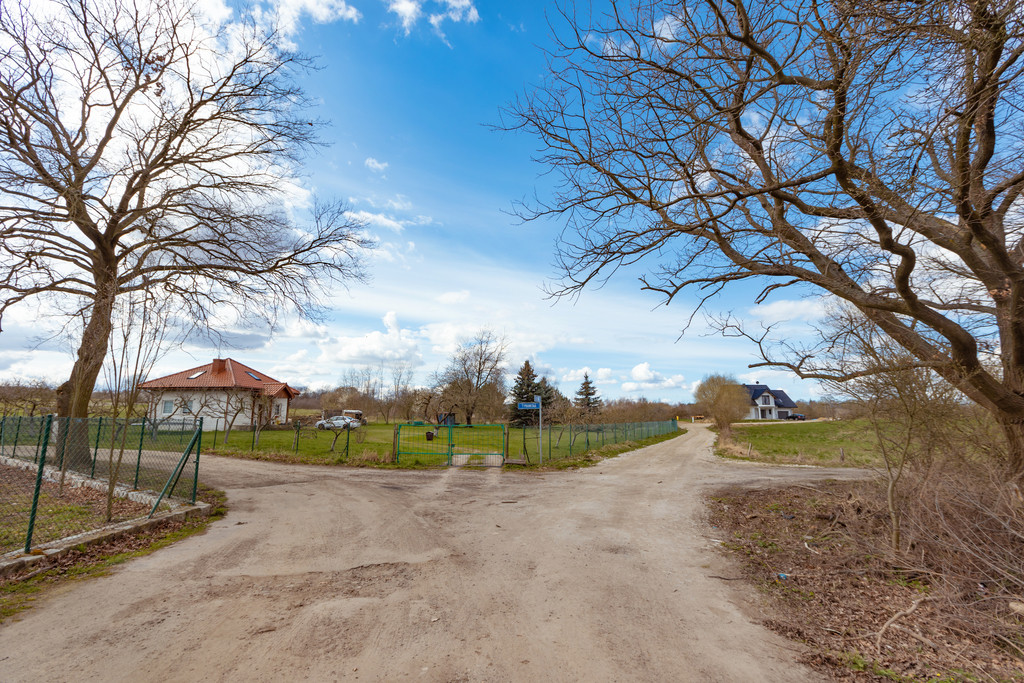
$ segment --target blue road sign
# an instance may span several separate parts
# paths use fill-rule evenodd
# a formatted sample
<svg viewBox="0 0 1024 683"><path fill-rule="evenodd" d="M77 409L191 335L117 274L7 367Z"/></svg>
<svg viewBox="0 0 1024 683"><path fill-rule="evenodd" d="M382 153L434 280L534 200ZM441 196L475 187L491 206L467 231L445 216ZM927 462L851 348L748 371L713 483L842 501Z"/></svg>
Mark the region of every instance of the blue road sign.
<svg viewBox="0 0 1024 683"><path fill-rule="evenodd" d="M540 402L518 402L518 409L523 410L540 410Z"/></svg>

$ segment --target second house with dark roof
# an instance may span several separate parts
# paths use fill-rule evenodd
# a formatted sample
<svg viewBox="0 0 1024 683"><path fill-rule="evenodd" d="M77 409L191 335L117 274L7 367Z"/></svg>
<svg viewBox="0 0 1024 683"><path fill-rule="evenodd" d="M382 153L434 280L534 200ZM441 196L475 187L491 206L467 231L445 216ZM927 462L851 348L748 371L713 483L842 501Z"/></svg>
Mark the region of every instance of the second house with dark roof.
<svg viewBox="0 0 1024 683"><path fill-rule="evenodd" d="M751 400L750 408L746 419L786 419L798 405L782 390L771 390L768 386L756 383L744 385L750 396Z"/></svg>

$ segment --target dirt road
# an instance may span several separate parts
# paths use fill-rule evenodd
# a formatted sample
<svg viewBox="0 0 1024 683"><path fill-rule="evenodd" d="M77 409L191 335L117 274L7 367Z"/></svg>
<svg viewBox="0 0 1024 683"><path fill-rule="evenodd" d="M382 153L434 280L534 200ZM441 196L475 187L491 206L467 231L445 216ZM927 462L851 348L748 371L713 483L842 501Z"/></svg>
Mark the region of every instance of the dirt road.
<svg viewBox="0 0 1024 683"><path fill-rule="evenodd" d="M127 564L110 576L65 587L17 620L0 626L0 681L181 681L374 680L481 681L811 681L818 677L794 663L794 646L755 624L742 607L750 596L734 583L711 577L734 575L711 549L710 530L700 520L699 488L716 483L820 478L827 473L809 468L771 468L717 461L710 456L712 435L698 424L688 434L583 471L534 475L500 471L395 471L331 469L209 458L203 463L204 479L228 492L231 512L207 533Z"/></svg>

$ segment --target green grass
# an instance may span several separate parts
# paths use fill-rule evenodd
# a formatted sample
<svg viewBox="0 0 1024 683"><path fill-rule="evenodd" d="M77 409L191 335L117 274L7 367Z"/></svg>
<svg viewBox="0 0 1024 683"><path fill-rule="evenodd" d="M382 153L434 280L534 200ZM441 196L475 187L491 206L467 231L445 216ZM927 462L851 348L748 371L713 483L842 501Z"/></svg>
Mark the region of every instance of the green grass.
<svg viewBox="0 0 1024 683"><path fill-rule="evenodd" d="M807 464L823 466L840 466L865 467L880 464L875 447L875 436L869 420L850 420L846 421L802 422L773 425L750 423L733 425L733 446L721 450L720 454L729 457L746 458L749 444L751 460L780 464Z"/></svg>
<svg viewBox="0 0 1024 683"><path fill-rule="evenodd" d="M447 466L449 449L456 455L463 453L502 453L503 447L501 428L485 425L455 428L449 438L448 430L431 425L402 426L402 450L396 464L392 458L395 424L371 423L348 433L342 432L333 453L329 451L335 433L306 426L301 430L296 450L294 430L266 431L261 433L258 445L254 449L252 432L232 432L225 447L223 432L203 432L203 452L233 457L319 465L344 464L362 466L424 468ZM542 437L545 463L565 461L564 467L572 467L585 460L587 453L622 443L647 443L645 438L653 428L618 425L592 425L587 429L557 425L545 429ZM537 462L537 428L508 428L508 458L520 459L524 450L531 461ZM434 434L432 439L425 438L428 431ZM674 431L670 436L684 433Z"/></svg>
<svg viewBox="0 0 1024 683"><path fill-rule="evenodd" d="M347 433L341 432L332 454L330 450L335 434L329 430L318 430L309 425L300 431L297 451L294 444L295 430L265 430L260 433L259 444L253 447L253 433L249 431L232 431L229 435L227 445L224 444L224 432L204 431L202 436L203 452L218 455L304 464L335 464L353 460L377 458L389 458L392 448L394 424L369 424ZM349 450L346 456L346 442Z"/></svg>
<svg viewBox="0 0 1024 683"><path fill-rule="evenodd" d="M542 469L539 464L521 465L505 465L509 469L532 470L536 469L553 470L560 470L593 466L607 458L648 446L667 441L687 433L684 428L676 432L644 438L634 441L626 441L614 444L610 444L578 454L573 457L550 460L546 459Z"/></svg>

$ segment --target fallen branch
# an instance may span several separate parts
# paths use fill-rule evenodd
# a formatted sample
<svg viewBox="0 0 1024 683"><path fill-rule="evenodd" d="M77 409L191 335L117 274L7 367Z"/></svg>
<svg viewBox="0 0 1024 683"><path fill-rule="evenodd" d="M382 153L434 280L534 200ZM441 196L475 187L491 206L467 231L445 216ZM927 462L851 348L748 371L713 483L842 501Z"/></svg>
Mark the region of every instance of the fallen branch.
<svg viewBox="0 0 1024 683"><path fill-rule="evenodd" d="M912 629L896 624L892 626L893 629L897 629L913 638L937 651L940 649L937 644L912 630Z"/></svg>
<svg viewBox="0 0 1024 683"><path fill-rule="evenodd" d="M897 613L890 618L882 627L878 633L875 642L875 649L881 654L881 643L884 636L889 627L899 619L913 613L920 605L933 599L929 596L925 596L914 601L912 605L907 609Z"/></svg>

